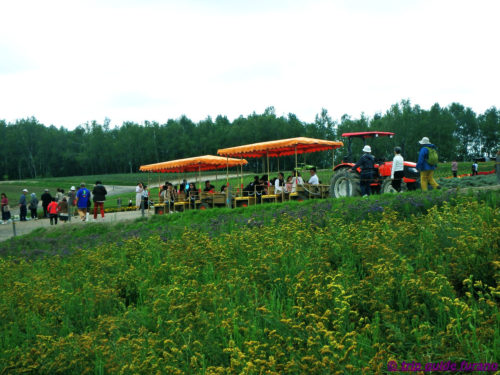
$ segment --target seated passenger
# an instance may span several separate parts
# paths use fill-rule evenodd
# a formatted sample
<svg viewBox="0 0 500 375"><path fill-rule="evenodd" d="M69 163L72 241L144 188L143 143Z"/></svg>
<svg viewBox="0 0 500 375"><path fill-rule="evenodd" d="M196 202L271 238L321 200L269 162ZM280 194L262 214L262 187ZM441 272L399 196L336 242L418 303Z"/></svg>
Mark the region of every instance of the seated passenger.
<svg viewBox="0 0 500 375"><path fill-rule="evenodd" d="M294 171L293 174L294 177L292 177L292 192L296 192L297 185L303 185L304 183L304 182L299 171Z"/></svg>
<svg viewBox="0 0 500 375"><path fill-rule="evenodd" d="M177 194L179 202L180 201L185 201L186 199L186 192L184 183L181 183L179 187L178 194Z"/></svg>
<svg viewBox="0 0 500 375"><path fill-rule="evenodd" d="M292 176L288 176L286 181L285 188L285 192L287 193L291 193L293 189L293 185Z"/></svg>
<svg viewBox="0 0 500 375"><path fill-rule="evenodd" d="M186 192L187 196L193 196L197 197L198 195L198 191L195 185L195 183L189 183L189 184L188 188Z"/></svg>
<svg viewBox="0 0 500 375"><path fill-rule="evenodd" d="M264 175L263 175L259 181L260 183L260 193L263 194L267 194L268 192L268 188L269 184L268 175L266 174Z"/></svg>
<svg viewBox="0 0 500 375"><path fill-rule="evenodd" d="M191 207L194 208L195 208L195 202L198 198L198 191L195 185L195 183L189 183L189 188L186 194L190 202Z"/></svg>
<svg viewBox="0 0 500 375"><path fill-rule="evenodd" d="M310 170L311 177L310 178L308 182L309 184L313 185L317 185L319 184L319 180L317 175L316 172L316 168L314 167L313 166Z"/></svg>
<svg viewBox="0 0 500 375"><path fill-rule="evenodd" d="M254 181L250 182L243 190L243 195L246 196L253 196L255 193L259 184L259 178L258 176L254 176Z"/></svg>
<svg viewBox="0 0 500 375"><path fill-rule="evenodd" d="M176 190L171 183L168 183L167 187L164 193L165 202L170 204L174 203L177 199L177 195Z"/></svg>
<svg viewBox="0 0 500 375"><path fill-rule="evenodd" d="M284 192L285 184L284 177L283 173L279 172L278 175L274 182L275 191L274 189L275 194L282 194L280 193Z"/></svg>
<svg viewBox="0 0 500 375"><path fill-rule="evenodd" d="M215 187L212 185L211 185L209 180L208 180L206 181L205 182L205 187L203 191L206 192L214 193L215 191Z"/></svg>
<svg viewBox="0 0 500 375"><path fill-rule="evenodd" d="M159 203L164 203L165 199L166 185L161 185L159 189Z"/></svg>

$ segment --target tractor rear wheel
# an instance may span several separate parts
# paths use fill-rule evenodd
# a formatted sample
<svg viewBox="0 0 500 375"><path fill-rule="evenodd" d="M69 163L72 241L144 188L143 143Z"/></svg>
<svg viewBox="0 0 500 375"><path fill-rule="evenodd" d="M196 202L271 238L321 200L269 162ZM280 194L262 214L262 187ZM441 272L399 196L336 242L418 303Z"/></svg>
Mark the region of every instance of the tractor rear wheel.
<svg viewBox="0 0 500 375"><path fill-rule="evenodd" d="M339 197L354 196L360 196L360 175L356 172L348 172L348 169L340 172L336 172L333 176L330 183L330 197L341 198Z"/></svg>

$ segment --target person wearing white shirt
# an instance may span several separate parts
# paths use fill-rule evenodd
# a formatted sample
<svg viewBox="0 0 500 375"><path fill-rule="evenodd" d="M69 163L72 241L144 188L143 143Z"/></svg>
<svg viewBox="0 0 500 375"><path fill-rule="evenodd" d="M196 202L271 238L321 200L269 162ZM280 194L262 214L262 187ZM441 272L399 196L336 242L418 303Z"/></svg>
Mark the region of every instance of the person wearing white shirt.
<svg viewBox="0 0 500 375"><path fill-rule="evenodd" d="M310 178L308 182L309 184L313 185L317 185L319 184L319 180L317 175L316 174L316 168L314 167L313 166L310 170L311 177Z"/></svg>
<svg viewBox="0 0 500 375"><path fill-rule="evenodd" d="M143 189L143 185L140 181L136 186L136 205L139 209L141 206Z"/></svg>
<svg viewBox="0 0 500 375"><path fill-rule="evenodd" d="M391 178L392 180L391 185L396 191L401 192L401 183L404 176L404 160L401 154L401 147L395 147L394 151L395 157L394 155L391 173Z"/></svg>
<svg viewBox="0 0 500 375"><path fill-rule="evenodd" d="M275 181L275 194L280 194L283 192L285 184L284 180L284 176L283 173L279 172L278 174L278 178Z"/></svg>

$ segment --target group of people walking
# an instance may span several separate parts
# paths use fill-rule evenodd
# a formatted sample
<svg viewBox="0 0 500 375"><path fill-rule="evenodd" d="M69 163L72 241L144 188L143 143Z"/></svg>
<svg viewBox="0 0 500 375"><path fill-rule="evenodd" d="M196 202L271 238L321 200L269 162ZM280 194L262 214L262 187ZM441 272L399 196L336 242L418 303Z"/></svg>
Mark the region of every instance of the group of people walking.
<svg viewBox="0 0 500 375"><path fill-rule="evenodd" d="M31 220L38 220L38 209L40 201L43 211L42 218L49 218L51 225L57 224L59 220L66 223L74 211L75 206L82 221L88 220L88 213L90 211L92 199L94 203L94 220L97 220L97 213L100 208L101 217L104 219L104 203L106 199L107 191L100 181L96 181L92 193L85 187L85 183L81 183L79 188L71 187L66 195L63 189L58 188L54 197L50 194L49 189L45 189L39 200L34 192L32 192L28 203L28 189L23 189L18 203L19 209L19 221L27 221L27 211L29 207ZM1 197L2 224L6 224L12 221L11 208L6 194L2 192Z"/></svg>

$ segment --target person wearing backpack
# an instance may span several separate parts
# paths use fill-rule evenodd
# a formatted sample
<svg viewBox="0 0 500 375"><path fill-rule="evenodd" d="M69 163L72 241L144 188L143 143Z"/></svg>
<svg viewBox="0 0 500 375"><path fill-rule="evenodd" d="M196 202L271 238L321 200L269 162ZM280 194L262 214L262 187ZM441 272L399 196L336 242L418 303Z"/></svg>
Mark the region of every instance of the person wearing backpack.
<svg viewBox="0 0 500 375"><path fill-rule="evenodd" d="M437 151L435 145L431 144L428 137L423 137L419 142L422 146L420 150L417 164L417 168L420 172L421 183L421 187L422 191L428 191L428 183L435 189L440 189L440 187L434 179L433 175L438 163L438 156Z"/></svg>

